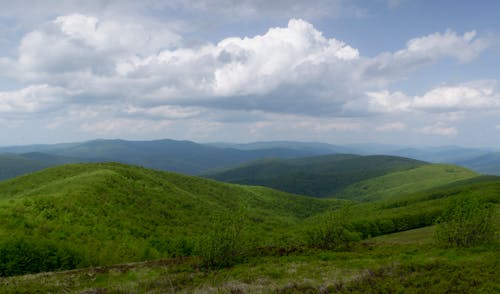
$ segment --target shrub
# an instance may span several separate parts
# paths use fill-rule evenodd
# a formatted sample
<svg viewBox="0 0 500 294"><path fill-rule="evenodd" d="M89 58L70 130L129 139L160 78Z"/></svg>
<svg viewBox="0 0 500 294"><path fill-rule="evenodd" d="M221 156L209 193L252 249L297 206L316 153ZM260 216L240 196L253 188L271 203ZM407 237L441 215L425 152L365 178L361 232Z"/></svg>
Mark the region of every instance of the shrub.
<svg viewBox="0 0 500 294"><path fill-rule="evenodd" d="M76 268L81 261L81 257L72 250L49 241L43 240L38 240L28 237L18 237L16 238L3 240L0 244L0 276L8 276L49 271L71 269Z"/></svg>
<svg viewBox="0 0 500 294"><path fill-rule="evenodd" d="M211 223L212 227L199 239L194 253L201 258L203 267L213 269L221 268L233 265L238 262L238 255L243 243L241 239L241 235L243 227L243 220L242 213L240 212L235 214L223 213L218 215L212 219Z"/></svg>
<svg viewBox="0 0 500 294"><path fill-rule="evenodd" d="M342 208L340 211L328 213L318 224L307 231L308 243L311 246L326 249L345 249L350 247L352 243L360 240L360 233L353 230L347 221L349 214L348 208Z"/></svg>
<svg viewBox="0 0 500 294"><path fill-rule="evenodd" d="M443 213L437 220L437 226L435 238L438 243L449 247L468 247L482 244L488 242L493 238L495 233L494 222L494 208L491 204L482 202L475 198L471 197L461 197L453 199L445 209Z"/></svg>

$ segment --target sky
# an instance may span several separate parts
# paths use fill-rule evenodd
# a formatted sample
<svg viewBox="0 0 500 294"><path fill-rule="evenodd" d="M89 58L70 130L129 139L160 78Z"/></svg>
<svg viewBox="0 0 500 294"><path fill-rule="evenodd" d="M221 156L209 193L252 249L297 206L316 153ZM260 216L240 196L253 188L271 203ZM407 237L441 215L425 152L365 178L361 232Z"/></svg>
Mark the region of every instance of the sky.
<svg viewBox="0 0 500 294"><path fill-rule="evenodd" d="M500 148L500 17L500 1L424 0L366 0L360 1L328 0L198 0L150 0L138 1L116 0L55 1L49 0L0 0L0 146L83 141L99 138L146 140L166 138L208 142L241 142L287 140L324 142L336 144L373 143L408 145L452 145Z"/></svg>

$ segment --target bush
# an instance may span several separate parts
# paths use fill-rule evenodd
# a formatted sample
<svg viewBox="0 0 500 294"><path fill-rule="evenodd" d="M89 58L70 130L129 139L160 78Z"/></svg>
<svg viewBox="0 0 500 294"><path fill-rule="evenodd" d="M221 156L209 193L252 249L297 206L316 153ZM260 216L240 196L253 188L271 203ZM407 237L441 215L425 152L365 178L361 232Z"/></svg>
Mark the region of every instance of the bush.
<svg viewBox="0 0 500 294"><path fill-rule="evenodd" d="M223 214L219 214L211 220L212 228L202 237L199 240L195 250L195 254L202 258L202 266L206 268L215 269L221 268L233 265L238 262L238 255L242 247L241 235L243 227L243 220L242 213L236 213L234 214L227 213Z"/></svg>
<svg viewBox="0 0 500 294"><path fill-rule="evenodd" d="M494 208L491 204L482 202L475 198L471 197L461 197L452 200L437 221L437 226L435 238L438 243L448 247L468 247L483 244L493 239L495 233L494 222Z"/></svg>
<svg viewBox="0 0 500 294"><path fill-rule="evenodd" d="M20 275L30 273L70 269L76 268L81 261L81 257L73 251L68 249L53 242L26 237L15 238L3 240L0 244L0 276L7 276Z"/></svg>
<svg viewBox="0 0 500 294"><path fill-rule="evenodd" d="M308 244L311 246L323 249L346 249L350 247L353 242L359 241L361 237L359 232L355 232L348 224L347 221L349 213L347 208L342 208L339 212L329 212L319 223L319 224L313 227L307 232Z"/></svg>

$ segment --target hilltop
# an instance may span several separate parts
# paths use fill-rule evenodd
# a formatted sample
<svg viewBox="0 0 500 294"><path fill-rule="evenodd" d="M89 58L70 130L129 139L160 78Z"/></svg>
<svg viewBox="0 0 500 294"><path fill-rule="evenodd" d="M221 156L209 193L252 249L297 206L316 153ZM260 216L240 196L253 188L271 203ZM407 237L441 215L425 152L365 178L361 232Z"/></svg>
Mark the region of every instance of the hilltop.
<svg viewBox="0 0 500 294"><path fill-rule="evenodd" d="M79 266L111 264L128 261L135 261L179 255L189 255L193 248L196 237L201 235L210 225L210 219L219 214L232 213L242 208L246 215L246 225L255 237L256 244L271 244L282 232L307 217L338 206L338 201L327 202L289 194L262 187L251 187L220 183L211 180L114 163L90 163L58 166L17 178L0 182L0 218L4 220L0 226L0 238L4 243L25 236L31 239L77 253Z"/></svg>
<svg viewBox="0 0 500 294"><path fill-rule="evenodd" d="M313 157L289 159L260 160L220 172L206 175L207 177L226 182L253 185L259 185L273 188L291 193L321 197L333 196L344 188L350 185L360 181L384 175L393 172L407 170L428 164L421 161L401 157L377 155L363 156L348 154L335 154Z"/></svg>

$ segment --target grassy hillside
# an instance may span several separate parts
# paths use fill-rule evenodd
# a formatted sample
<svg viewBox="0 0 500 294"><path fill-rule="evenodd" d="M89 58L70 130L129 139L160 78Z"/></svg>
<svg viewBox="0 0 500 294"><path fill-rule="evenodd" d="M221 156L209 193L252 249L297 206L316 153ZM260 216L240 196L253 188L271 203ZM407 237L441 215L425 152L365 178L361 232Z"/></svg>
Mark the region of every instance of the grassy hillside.
<svg viewBox="0 0 500 294"><path fill-rule="evenodd" d="M450 200L456 197L474 197L498 204L500 200L500 177L484 176L458 181L411 194L383 198L379 201L356 203L331 199L317 199L289 194L266 188L221 183L210 180L113 163L96 163L59 166L0 183L0 263L0 273L7 267L9 275L23 272L12 272L27 265L42 264L30 272L98 266L182 256L183 258L166 262L169 266L164 269L162 261L146 263L128 277L119 274L131 270L134 266L116 266L117 272L104 270L98 281L74 280L71 272L67 280L41 286L44 291L65 285L71 289L84 289L106 285L99 282L148 289L165 286L171 287L169 291L183 290L190 292L199 287L224 287L224 282L252 281L262 278L265 282L262 287L286 291L290 286L298 292L325 285L329 287L358 287L363 293L367 269L380 273L381 284L388 279L392 288L402 282L392 272L408 275L418 285L420 280L412 274L422 275L430 267L446 279L450 278L448 270L472 264L475 270L490 270L496 266L490 262L496 251L486 248L484 252L467 251L473 260L464 258L457 262L444 258L446 265L434 267L435 256L442 256L446 251L435 251L432 246L421 249L422 244L412 247L405 242L394 251L392 243L369 248L364 245L352 251L335 251L321 250L309 241L310 233L322 227L326 220L345 218L346 227L363 239L432 225ZM218 227L214 219L221 214L243 216L237 220L242 229L240 238L245 241L234 269L223 270L227 275L218 276L217 272L200 272L200 262L194 250L196 244L204 244L205 236ZM162 284L158 277L165 274L178 276L180 280L172 277L172 285ZM329 274L340 274L333 284L326 276L318 274L323 271ZM0 279L8 284L14 281L24 288L24 280ZM297 279L315 281L310 283L288 284ZM417 256L407 265L408 252ZM252 292L260 285L249 282ZM358 283L352 284L352 277L360 277ZM423 257L424 265L417 263ZM90 271L82 271L93 277ZM285 268L298 270L289 272Z"/></svg>
<svg viewBox="0 0 500 294"><path fill-rule="evenodd" d="M424 162L405 158L389 156L368 156L340 155L332 155L284 160L277 160L259 161L239 167L210 175L208 177L225 182L265 186L292 193L322 197L331 196L352 184L360 181L384 175L393 172L407 170L424 165Z"/></svg>
<svg viewBox="0 0 500 294"><path fill-rule="evenodd" d="M234 213L242 208L245 218L245 226L249 235L250 245L273 244L290 228L306 217L339 206L337 201L323 201L292 195L262 187L250 187L220 183L210 180L113 163L97 163L60 166L10 180L0 182L0 240L0 247L21 244L31 250L43 250L33 244L46 244L46 248L75 253L67 258L74 259L74 266L99 265L191 254L196 239L211 226L210 219L221 213Z"/></svg>
<svg viewBox="0 0 500 294"><path fill-rule="evenodd" d="M207 272L200 271L196 266L196 259L173 259L142 263L135 263L55 273L46 273L16 277L0 278L0 284L5 293L35 292L96 293L104 292L117 293L299 293L497 293L500 288L500 284L497 276L500 269L499 254L500 246L498 242L491 245L466 249L446 249L435 247L432 242L433 227L428 227L366 240L348 251L328 251L313 249L299 249L281 254L266 253L250 258L245 262L222 270Z"/></svg>
<svg viewBox="0 0 500 294"><path fill-rule="evenodd" d="M334 195L335 198L340 198L361 201L373 201L391 198L396 196L405 195L416 192L424 191L434 187L478 176L476 173L461 167L451 165L437 164L425 165L408 170L400 171L358 182L351 185Z"/></svg>

